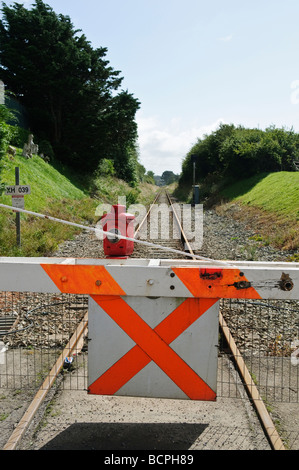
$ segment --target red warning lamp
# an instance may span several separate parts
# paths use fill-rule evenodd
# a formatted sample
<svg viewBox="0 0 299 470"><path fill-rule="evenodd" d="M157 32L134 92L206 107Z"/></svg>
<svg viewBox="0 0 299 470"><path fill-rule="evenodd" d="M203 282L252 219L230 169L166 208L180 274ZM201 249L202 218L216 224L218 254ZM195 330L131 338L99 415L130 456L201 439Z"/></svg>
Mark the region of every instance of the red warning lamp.
<svg viewBox="0 0 299 470"><path fill-rule="evenodd" d="M103 246L105 255L110 258L119 257L128 257L134 252L134 242L129 240L119 238L115 235L119 235L130 238L134 238L134 215L126 212L126 206L122 205L113 205L111 208L111 212L104 215L101 219L101 223L104 231L110 233L104 235Z"/></svg>

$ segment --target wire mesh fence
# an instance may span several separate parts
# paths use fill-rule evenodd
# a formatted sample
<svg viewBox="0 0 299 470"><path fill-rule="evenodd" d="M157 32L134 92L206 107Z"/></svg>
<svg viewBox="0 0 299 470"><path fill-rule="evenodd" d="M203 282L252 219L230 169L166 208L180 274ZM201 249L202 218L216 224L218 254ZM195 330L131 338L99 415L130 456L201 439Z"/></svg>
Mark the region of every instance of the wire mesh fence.
<svg viewBox="0 0 299 470"><path fill-rule="evenodd" d="M4 292L0 296L0 389L36 389L43 386L48 387L47 380L48 376L75 370L80 371L85 382L87 368L85 360L87 347L86 338L82 337L74 349L69 355L67 347L70 340L75 333L78 325L83 319L88 309L88 298L83 296L64 294L59 295ZM77 384L73 384L73 389L79 388ZM59 359L64 352L65 354L59 362Z"/></svg>
<svg viewBox="0 0 299 470"><path fill-rule="evenodd" d="M231 299L221 301L221 312L237 348L238 355L242 357L254 383L258 388L260 396L264 399L273 402L298 403L299 367L299 301L293 301L263 300L259 301L247 300L235 300ZM220 345L220 354L224 352L233 360L230 350L230 346L221 336ZM233 384L229 388L229 396L233 395ZM223 390L223 384L220 379L220 389Z"/></svg>
<svg viewBox="0 0 299 470"><path fill-rule="evenodd" d="M49 294L2 292L0 296L0 389L35 389L41 387L58 359L64 352L59 373L69 373L73 379L67 381L67 386L73 389L83 390L87 388L88 337L87 330L69 356L65 349L88 310L88 296L65 294L55 295ZM299 301L279 301L221 300L220 311L230 331L239 353L242 357L262 397L274 401L298 403L299 367ZM239 396L237 374L229 344L219 329L219 365L217 395L230 398ZM229 366L230 374L225 372Z"/></svg>
<svg viewBox="0 0 299 470"><path fill-rule="evenodd" d="M37 390L49 387L75 391L86 390L88 381L88 296L65 294L54 295L50 294L2 292L0 296L0 423L1 431L5 439L9 438L13 424L13 414L20 413L20 418ZM261 398L269 403L280 403L289 407L294 406L294 413L298 415L299 359L299 301L283 301L221 300L220 305L221 317L229 329L238 354L244 361L244 365L248 370L254 384L257 388ZM218 397L242 399L244 395L243 383L236 365L236 357L233 357L231 345L224 334L220 323L218 348L219 352L217 393ZM298 448L299 436L298 426L287 426L288 433L285 437L291 448ZM83 334L77 338L78 328L83 323L86 327ZM1 398L10 397L8 401ZM69 347L73 340L73 348Z"/></svg>

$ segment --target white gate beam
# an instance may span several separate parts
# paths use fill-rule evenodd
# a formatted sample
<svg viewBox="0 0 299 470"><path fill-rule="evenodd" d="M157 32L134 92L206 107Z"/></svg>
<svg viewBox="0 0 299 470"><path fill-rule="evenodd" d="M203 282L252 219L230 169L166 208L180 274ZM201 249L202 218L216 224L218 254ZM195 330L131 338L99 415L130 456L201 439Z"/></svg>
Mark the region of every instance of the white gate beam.
<svg viewBox="0 0 299 470"><path fill-rule="evenodd" d="M220 266L211 262L203 262L187 260L156 260L140 259L90 259L68 258L15 258L1 257L0 262L0 291L56 293L58 292L94 295L155 296L165 297L238 298L286 299L293 300L299 299L299 263L231 262L225 266Z"/></svg>

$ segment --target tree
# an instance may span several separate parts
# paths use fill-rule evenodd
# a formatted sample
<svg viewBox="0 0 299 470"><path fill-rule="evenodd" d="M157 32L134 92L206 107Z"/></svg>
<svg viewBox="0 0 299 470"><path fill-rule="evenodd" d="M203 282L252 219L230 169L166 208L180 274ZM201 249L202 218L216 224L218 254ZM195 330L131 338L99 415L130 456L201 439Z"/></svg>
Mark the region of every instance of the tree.
<svg viewBox="0 0 299 470"><path fill-rule="evenodd" d="M0 159L2 158L6 151L12 136L12 129L10 125L9 126L8 121L13 120L14 117L10 110L4 105L0 105Z"/></svg>
<svg viewBox="0 0 299 470"><path fill-rule="evenodd" d="M162 173L162 180L163 180L165 185L169 185L178 180L178 175L176 175L172 172L174 171L167 171L167 170Z"/></svg>
<svg viewBox="0 0 299 470"><path fill-rule="evenodd" d="M140 103L130 94L119 89L123 80L119 71L115 71L106 59L107 48L94 49L84 35L75 30L69 17L61 14L57 15L52 9L41 0L36 0L31 10L27 10L22 4L14 4L11 8L4 4L2 10L3 18L0 22L0 68L1 78L16 97L26 108L29 116L31 130L41 139L50 141L58 159L71 165L89 170L95 169L102 158L111 158L115 160L115 169L122 167L120 161L124 158L128 167L128 148L132 148L136 139L136 130L135 115Z"/></svg>
<svg viewBox="0 0 299 470"><path fill-rule="evenodd" d="M123 91L113 98L112 107L107 120L106 133L108 140L108 145L113 159L115 163L115 168L118 175L127 181L135 183L138 179L137 170L138 151L136 143L137 137L137 125L134 119L139 106L139 104L128 91Z"/></svg>
<svg viewBox="0 0 299 470"><path fill-rule="evenodd" d="M148 170L145 176L144 179L145 182L150 184L155 185L155 176L153 171L149 170L149 172Z"/></svg>
<svg viewBox="0 0 299 470"><path fill-rule="evenodd" d="M196 177L197 181L202 181L211 176L219 180L224 177L245 178L261 172L286 171L295 171L294 161L298 160L299 156L299 135L295 134L293 130L278 129L274 127L270 127L264 131L260 129L248 129L241 126L237 127L233 125L225 125L221 124L217 130L197 141L186 156L182 164L182 173L180 179L180 185L192 184L192 155L196 155Z"/></svg>
<svg viewBox="0 0 299 470"><path fill-rule="evenodd" d="M227 138L234 134L235 129L235 125L220 124L219 128L209 135L205 135L200 139L192 147L185 158L182 165L182 173L180 177L180 182L184 184L192 182L193 170L192 155L196 156L196 180L199 181L205 178L208 174L221 173L223 169L223 162L219 159L219 154L222 147Z"/></svg>

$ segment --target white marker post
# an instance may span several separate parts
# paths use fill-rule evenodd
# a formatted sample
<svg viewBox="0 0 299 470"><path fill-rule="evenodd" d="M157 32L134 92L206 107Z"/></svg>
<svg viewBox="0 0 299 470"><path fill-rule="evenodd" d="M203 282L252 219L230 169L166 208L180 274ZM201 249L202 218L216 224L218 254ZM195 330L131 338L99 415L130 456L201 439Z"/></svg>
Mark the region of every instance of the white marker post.
<svg viewBox="0 0 299 470"><path fill-rule="evenodd" d="M24 209L24 195L31 193L30 186L26 185L19 185L19 168L15 166L15 185L10 186L6 186L5 195L12 195L12 207L20 209ZM16 211L16 230L17 244L20 248L21 244L20 218L20 212Z"/></svg>

